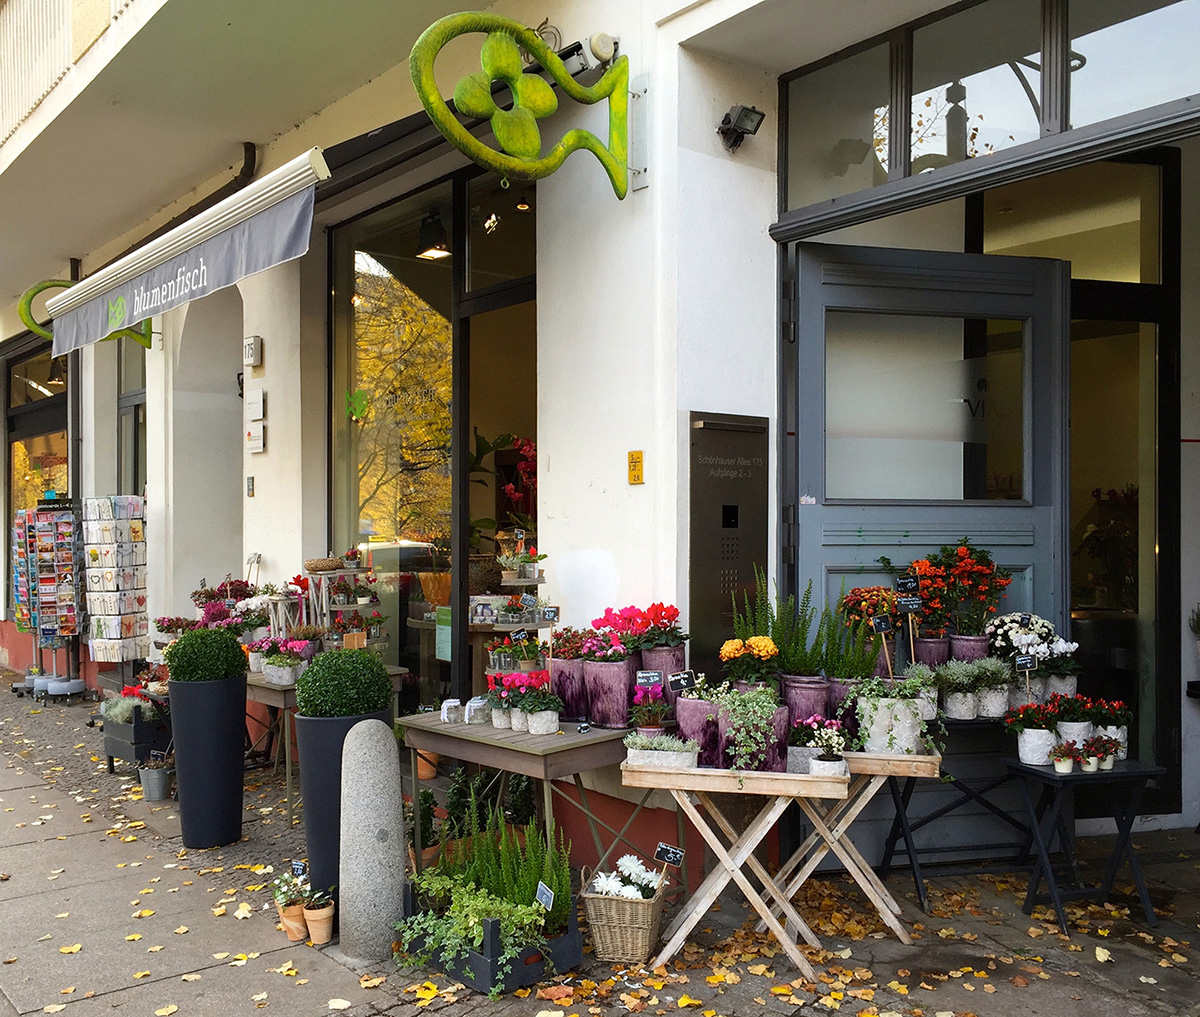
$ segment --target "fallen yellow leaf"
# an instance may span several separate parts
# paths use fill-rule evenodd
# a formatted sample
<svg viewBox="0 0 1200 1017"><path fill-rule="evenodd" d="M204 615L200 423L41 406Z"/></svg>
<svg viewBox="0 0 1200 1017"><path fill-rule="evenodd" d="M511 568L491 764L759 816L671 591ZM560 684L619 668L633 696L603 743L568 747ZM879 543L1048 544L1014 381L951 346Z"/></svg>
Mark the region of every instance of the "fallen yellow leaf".
<svg viewBox="0 0 1200 1017"><path fill-rule="evenodd" d="M235 919L246 919L250 917L252 913L251 906L246 902L242 902L238 907L234 915Z"/></svg>
<svg viewBox="0 0 1200 1017"><path fill-rule="evenodd" d="M1095 948L1095 955L1098 962L1111 962L1111 952L1103 947L1097 946Z"/></svg>
<svg viewBox="0 0 1200 1017"><path fill-rule="evenodd" d="M171 1017L171 1015L177 1012L178 1006L174 1004L170 1004L155 1011L155 1017Z"/></svg>
<svg viewBox="0 0 1200 1017"><path fill-rule="evenodd" d="M227 952L221 952L212 954L213 959L219 960L223 960L229 957L231 955Z"/></svg>
<svg viewBox="0 0 1200 1017"><path fill-rule="evenodd" d="M360 977L360 987L366 989L375 988L384 983L386 979L382 976L373 977L365 974Z"/></svg>
<svg viewBox="0 0 1200 1017"><path fill-rule="evenodd" d="M151 972L147 970L145 971L136 972L133 977L136 979L141 979L149 976Z"/></svg>
<svg viewBox="0 0 1200 1017"><path fill-rule="evenodd" d="M64 919L69 917L69 912L61 912L63 913L56 914L55 917L57 919Z"/></svg>
<svg viewBox="0 0 1200 1017"><path fill-rule="evenodd" d="M677 1004L678 1008L695 1007L702 1005L702 1001L684 994L680 996Z"/></svg>
<svg viewBox="0 0 1200 1017"><path fill-rule="evenodd" d="M223 905L220 905L211 909L214 916L218 917L225 916L227 908Z"/></svg>
<svg viewBox="0 0 1200 1017"><path fill-rule="evenodd" d="M52 1004L44 1007L43 1010L44 1013L56 1013L64 1009L65 1009L65 1004Z"/></svg>
<svg viewBox="0 0 1200 1017"><path fill-rule="evenodd" d="M251 996L251 1000L257 1002L268 999L268 992L264 991Z"/></svg>
<svg viewBox="0 0 1200 1017"><path fill-rule="evenodd" d="M154 910L146 909L133 912L132 917L136 919L144 918L153 916L156 912Z"/></svg>
<svg viewBox="0 0 1200 1017"><path fill-rule="evenodd" d="M174 934L179 935L185 934L189 931L187 926L180 926L174 930Z"/></svg>
<svg viewBox="0 0 1200 1017"><path fill-rule="evenodd" d="M161 951L165 948L161 945L155 945L147 948L147 952L152 953L156 953Z"/></svg>
<svg viewBox="0 0 1200 1017"><path fill-rule="evenodd" d="M81 949L81 944L78 943L73 945L60 947L59 952L63 954L77 954Z"/></svg>
<svg viewBox="0 0 1200 1017"><path fill-rule="evenodd" d="M202 976L198 973L188 973L181 976L181 981L190 982L200 980Z"/></svg>
<svg viewBox="0 0 1200 1017"><path fill-rule="evenodd" d="M139 940L143 937L141 934L133 933L125 936L125 941L130 942Z"/></svg>
<svg viewBox="0 0 1200 1017"><path fill-rule="evenodd" d="M527 988L515 990L514 994L519 998L527 998L530 994L530 990ZM422 996L422 989L417 989L417 998L432 998L427 996Z"/></svg>
<svg viewBox="0 0 1200 1017"><path fill-rule="evenodd" d="M76 987L73 985L60 990L60 994L72 994L76 991Z"/></svg>
<svg viewBox="0 0 1200 1017"><path fill-rule="evenodd" d="M328 1001L328 1010L338 1011L348 1009L352 1004L347 1000L339 998L335 998Z"/></svg>

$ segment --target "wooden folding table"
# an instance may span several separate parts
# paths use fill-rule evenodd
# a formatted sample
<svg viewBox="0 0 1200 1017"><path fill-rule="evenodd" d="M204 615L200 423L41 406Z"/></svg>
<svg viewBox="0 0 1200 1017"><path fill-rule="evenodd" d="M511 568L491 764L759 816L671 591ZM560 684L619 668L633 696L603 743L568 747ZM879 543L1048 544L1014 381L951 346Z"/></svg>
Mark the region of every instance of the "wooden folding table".
<svg viewBox="0 0 1200 1017"><path fill-rule="evenodd" d="M639 766L623 763L622 775L625 786L668 790L712 850L720 865L707 875L696 893L688 900L664 934L668 942L648 967L654 968L670 959L684 944L689 933L705 915L726 885L732 880L751 903L797 968L809 979L817 978L814 969L776 916L776 911L813 946L821 945L753 852L792 802L799 802L802 808L812 806L811 798L846 799L849 790L850 778L698 768L679 769ZM713 793L739 793L761 795L768 799L756 817L740 835L709 796ZM694 803L693 797L732 844L728 848ZM759 894L743 871L744 866L763 884L766 899Z"/></svg>

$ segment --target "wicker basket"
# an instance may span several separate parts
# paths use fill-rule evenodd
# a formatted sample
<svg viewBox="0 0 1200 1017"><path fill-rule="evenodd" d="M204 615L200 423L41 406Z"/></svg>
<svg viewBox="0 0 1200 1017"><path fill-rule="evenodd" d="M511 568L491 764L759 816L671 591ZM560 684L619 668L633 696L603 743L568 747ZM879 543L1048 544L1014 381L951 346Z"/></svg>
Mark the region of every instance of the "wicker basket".
<svg viewBox="0 0 1200 1017"><path fill-rule="evenodd" d="M310 573L330 572L340 570L344 567L340 558L315 558L305 561L305 570Z"/></svg>
<svg viewBox="0 0 1200 1017"><path fill-rule="evenodd" d="M659 940L659 930L664 907L667 880L663 879L653 898L639 900L585 892L581 894L597 960L643 965ZM584 887L590 886L592 876L583 882Z"/></svg>

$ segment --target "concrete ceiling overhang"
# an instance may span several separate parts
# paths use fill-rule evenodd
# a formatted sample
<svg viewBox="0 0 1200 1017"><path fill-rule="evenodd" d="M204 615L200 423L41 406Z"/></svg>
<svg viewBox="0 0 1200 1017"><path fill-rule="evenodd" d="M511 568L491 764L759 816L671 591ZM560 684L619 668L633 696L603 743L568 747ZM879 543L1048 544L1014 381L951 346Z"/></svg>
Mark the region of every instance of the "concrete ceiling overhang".
<svg viewBox="0 0 1200 1017"><path fill-rule="evenodd" d="M783 74L953 4L954 0L763 0L744 11L685 40L684 44L731 61L759 68L774 74Z"/></svg>
<svg viewBox="0 0 1200 1017"><path fill-rule="evenodd" d="M0 306L13 300L31 284L62 272L67 261L103 247L227 170L232 175L241 167L242 141L267 144L407 58L416 37L435 20L462 7L460 0L337 0L169 0L0 176ZM397 95L396 116L409 109L414 97Z"/></svg>

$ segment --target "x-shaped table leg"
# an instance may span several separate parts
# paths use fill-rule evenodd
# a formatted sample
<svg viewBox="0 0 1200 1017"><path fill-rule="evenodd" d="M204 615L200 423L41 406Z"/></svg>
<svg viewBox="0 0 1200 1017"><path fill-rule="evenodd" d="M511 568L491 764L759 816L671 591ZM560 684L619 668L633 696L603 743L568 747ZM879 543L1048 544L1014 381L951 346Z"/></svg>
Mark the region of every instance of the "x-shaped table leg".
<svg viewBox="0 0 1200 1017"><path fill-rule="evenodd" d="M785 952L802 974L811 981L816 979L815 971L798 947L768 908L765 902L742 871L741 867L784 812L792 800L789 796L778 796L768 800L756 818L728 849L717 834L708 824L685 792L673 788L669 791L712 850L720 867L707 877L699 892L688 902L671 927L674 931L664 948L651 963L651 969L664 963L681 948L687 936L708 910L726 884L732 879L755 909L763 918Z"/></svg>
<svg viewBox="0 0 1200 1017"><path fill-rule="evenodd" d="M822 944L791 904L787 898L780 895L779 887L753 853L746 858L746 865L761 882L767 896L773 898L770 909L774 913L782 913L787 922L786 930L790 939L795 937L793 930L799 933L810 946L820 949ZM737 831L705 792L697 792L696 797L732 844L737 841Z"/></svg>
<svg viewBox="0 0 1200 1017"><path fill-rule="evenodd" d="M846 849L845 831L853 820L844 818L831 831L818 811L808 799L799 798L798 803L812 823L816 831L841 861L851 876L871 901L882 919L905 945L911 945L911 938L893 910L890 896L869 866L861 866L852 853Z"/></svg>

